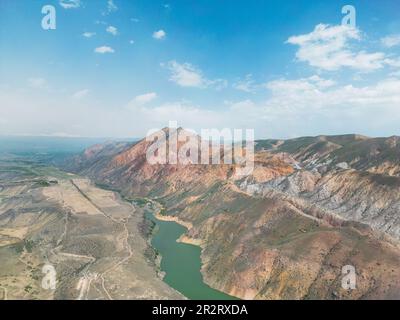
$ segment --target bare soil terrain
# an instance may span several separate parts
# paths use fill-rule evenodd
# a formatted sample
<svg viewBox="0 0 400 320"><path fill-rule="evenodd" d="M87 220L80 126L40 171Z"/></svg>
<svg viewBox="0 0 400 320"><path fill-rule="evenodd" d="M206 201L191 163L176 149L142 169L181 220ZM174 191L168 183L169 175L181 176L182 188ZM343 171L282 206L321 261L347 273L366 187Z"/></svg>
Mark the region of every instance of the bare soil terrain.
<svg viewBox="0 0 400 320"><path fill-rule="evenodd" d="M157 266L146 239L140 229L143 222L143 212L129 203L123 200L114 192L101 189L95 186L87 179L58 171L55 177L53 169L47 171L42 167L39 175L34 166L27 166L13 163L12 169L9 162L2 162L0 174L0 299L170 299L182 299L181 295L169 287L158 277ZM55 290L42 289L43 266L49 264L55 268L57 285Z"/></svg>

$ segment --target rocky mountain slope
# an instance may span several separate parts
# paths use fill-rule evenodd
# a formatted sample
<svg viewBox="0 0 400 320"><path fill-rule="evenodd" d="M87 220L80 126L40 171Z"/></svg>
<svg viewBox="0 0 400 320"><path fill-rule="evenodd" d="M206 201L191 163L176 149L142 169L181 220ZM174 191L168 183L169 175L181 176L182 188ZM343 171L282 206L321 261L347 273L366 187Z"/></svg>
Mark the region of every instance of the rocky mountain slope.
<svg viewBox="0 0 400 320"><path fill-rule="evenodd" d="M400 298L400 215L399 211L400 161L399 137L373 138L355 135L310 137L287 140L257 140L254 172L244 177L235 175L236 165L151 165L146 160L146 151L150 143L144 140L132 145L99 146L70 161L67 168L121 191L126 196L145 196L155 199L165 207L163 214L172 216L183 223L192 226L183 240L200 245L202 249L203 277L209 285L241 298L256 299L345 299ZM357 289L345 291L341 285L343 265L353 265L357 272Z"/></svg>

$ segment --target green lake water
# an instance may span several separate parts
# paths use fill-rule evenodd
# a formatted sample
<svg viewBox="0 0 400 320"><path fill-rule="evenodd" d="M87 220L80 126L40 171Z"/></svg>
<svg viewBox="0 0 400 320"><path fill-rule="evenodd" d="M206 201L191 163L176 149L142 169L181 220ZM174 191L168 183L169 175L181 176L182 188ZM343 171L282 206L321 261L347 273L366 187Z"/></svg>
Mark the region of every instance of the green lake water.
<svg viewBox="0 0 400 320"><path fill-rule="evenodd" d="M166 273L164 280L165 282L188 298L194 300L233 300L237 298L228 295L210 287L203 282L202 275L200 271L201 265L201 261L200 256L201 252L201 248L193 245L175 242L187 229L177 223L168 221L163 221L156 219L152 213L146 212L146 218L152 221L157 225L151 243L153 247L162 255L161 264L161 270Z"/></svg>

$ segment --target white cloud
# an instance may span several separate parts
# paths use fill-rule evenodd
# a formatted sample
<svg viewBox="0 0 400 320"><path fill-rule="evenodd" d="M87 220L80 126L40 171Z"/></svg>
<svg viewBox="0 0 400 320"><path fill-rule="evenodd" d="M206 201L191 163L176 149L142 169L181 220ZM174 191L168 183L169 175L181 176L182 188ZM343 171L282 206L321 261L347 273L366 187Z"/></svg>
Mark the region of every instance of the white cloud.
<svg viewBox="0 0 400 320"><path fill-rule="evenodd" d="M172 81L183 87L195 87L202 88L206 87L206 81L203 76L201 70L196 69L195 67L188 63L180 64L175 61L170 61L167 66L171 73L170 81Z"/></svg>
<svg viewBox="0 0 400 320"><path fill-rule="evenodd" d="M244 79L239 80L235 83L233 84L233 88L239 90L239 91L243 91L249 93L254 93L256 88L255 89L255 84L251 74L247 74Z"/></svg>
<svg viewBox="0 0 400 320"><path fill-rule="evenodd" d="M154 39L161 40L165 39L166 35L166 32L163 30L158 30L160 31L155 31L152 36L153 36Z"/></svg>
<svg viewBox="0 0 400 320"><path fill-rule="evenodd" d="M321 78L310 77L292 80L281 79L269 82L266 86L270 89L271 97L264 102L258 103L248 100L231 103L229 117L231 125L236 122L238 126L255 127L257 135L276 137L283 137L326 134L359 133L370 135L387 135L398 134L397 124L400 119L399 107L400 103L400 79L389 78L368 86L338 85Z"/></svg>
<svg viewBox="0 0 400 320"><path fill-rule="evenodd" d="M271 90L272 96L265 104L271 108L285 110L287 107L291 112L298 113L306 112L309 113L315 113L321 110L328 115L337 109L344 113L360 108L359 111L366 110L372 106L380 108L390 107L397 108L400 102L400 80L392 78L385 79L373 85L361 87L356 87L352 85L339 86L329 82L329 80L311 77L294 80L288 80L282 79L269 82L266 86ZM326 85L326 80L330 84Z"/></svg>
<svg viewBox="0 0 400 320"><path fill-rule="evenodd" d="M265 84L266 88L270 89L273 93L280 92L292 92L297 91L301 92L302 91L306 92L310 90L315 91L326 88L331 87L335 85L335 81L328 79L324 79L317 75L306 78L302 78L294 80L289 80L283 79L271 81Z"/></svg>
<svg viewBox="0 0 400 320"><path fill-rule="evenodd" d="M78 91L73 94L72 97L75 99L81 99L87 96L89 92L89 90L88 89L85 89Z"/></svg>
<svg viewBox="0 0 400 320"><path fill-rule="evenodd" d="M324 24L318 24L311 33L290 37L286 42L299 46L296 56L298 60L308 62L311 66L330 71L346 67L362 71L371 71L379 69L384 66L384 62L385 54L381 52L368 53L364 51L358 51L354 52L350 50L349 42L353 40L361 41L361 33L358 29L345 25L335 26L331 26Z"/></svg>
<svg viewBox="0 0 400 320"><path fill-rule="evenodd" d="M314 75L308 78L308 79L313 82L320 88L327 88L335 85L336 83L336 82L330 79L324 79L317 75Z"/></svg>
<svg viewBox="0 0 400 320"><path fill-rule="evenodd" d="M169 121L177 121L179 125L185 126L185 128L189 128L198 129L202 127L204 128L215 127L222 123L221 113L195 106L187 102L178 101L178 102L165 103L157 106L152 107L136 104L131 102L126 109L130 111L135 120L135 127L137 123L140 126L144 125L144 133L153 128L158 128L160 129L168 125ZM141 119L138 123L137 119Z"/></svg>
<svg viewBox="0 0 400 320"><path fill-rule="evenodd" d="M81 1L79 0L60 0L59 2L60 6L64 8L65 9L75 9L80 7L81 5Z"/></svg>
<svg viewBox="0 0 400 320"><path fill-rule="evenodd" d="M23 132L34 134L46 133L57 132L65 132L83 136L128 136L141 137L151 128L161 128L167 126L169 120L177 120L179 125L188 128L254 128L257 137L279 138L309 135L351 133L359 133L369 135L388 135L399 134L400 78L388 78L369 85L340 85L319 76L297 79L280 79L269 82L265 85L270 92L270 97L264 101L257 102L250 100L238 101L217 107L212 105L197 106L189 102L177 101L153 105L140 103L134 98L128 107L110 108L105 102L92 100L91 95L73 104L61 94L48 95L46 91L32 92L28 90L14 89L0 87L0 118L8 120L0 126L0 134L15 134Z"/></svg>
<svg viewBox="0 0 400 320"><path fill-rule="evenodd" d="M134 40L130 40L129 42L130 44L134 44L136 42Z"/></svg>
<svg viewBox="0 0 400 320"><path fill-rule="evenodd" d="M156 127L161 128L167 125L169 120L177 120L180 125L191 128L207 127L254 128L258 137L284 137L300 135L334 134L352 132L370 135L385 135L400 134L399 126L400 118L399 108L400 104L400 60L397 56L380 53L376 60L372 59L371 54L348 47L350 40L361 40L360 30L344 30L339 27L320 25L310 34L292 37L287 41L299 46L297 58L323 70L336 70L346 67L361 71L371 71L376 67L391 66L393 71L388 78L366 85L357 84L343 85L321 75L291 79L281 78L261 85L269 90L269 98L259 103L259 99L230 102L222 106L196 106L184 101L179 101L157 104L157 93L151 92L139 95L132 99L126 108L109 108L99 100L95 101L87 88L74 93L72 97L77 100L71 104L71 100L65 99L65 91L60 96L48 95L46 90L32 90L24 89L12 91L0 88L0 103L3 107L0 111L0 119L8 119L0 127L0 132L42 132L44 127L51 132L71 132L81 135L104 135L105 127L109 136L142 136L149 128ZM222 79L209 80L201 69L189 63L181 63L171 61L162 65L171 72L169 80L183 87L220 89L227 86L227 81ZM247 92L252 92L262 86L254 83L250 74L232 84L233 88ZM29 78L29 86L35 88L47 88L48 84L44 78ZM114 49L106 45L95 49L96 53L113 53ZM361 72L355 74L365 79ZM352 75L346 80L351 83Z"/></svg>
<svg viewBox="0 0 400 320"><path fill-rule="evenodd" d="M107 3L107 10L109 13L114 12L118 10L118 8L113 1L114 0L108 0Z"/></svg>
<svg viewBox="0 0 400 320"><path fill-rule="evenodd" d="M152 92L148 93L136 96L132 101L132 103L140 105L143 105L148 103L152 101L157 98L157 94L155 92Z"/></svg>
<svg viewBox="0 0 400 320"><path fill-rule="evenodd" d="M42 89L47 88L48 85L46 80L43 78L29 78L28 81L30 87L37 89Z"/></svg>
<svg viewBox="0 0 400 320"><path fill-rule="evenodd" d="M390 76L395 77L399 77L400 79L400 70L398 71L392 72L390 75Z"/></svg>
<svg viewBox="0 0 400 320"><path fill-rule="evenodd" d="M332 81L318 76L291 80L283 79L272 81L267 84L272 96L263 102L256 102L249 100L231 102L223 108L207 108L196 106L186 102L178 102L166 103L151 107L132 101L129 109L139 122L147 124L147 128L167 126L169 120L175 120L185 128L255 128L257 137L282 137L325 134L347 133L352 132L366 134L376 132L392 134L399 133L398 124L400 117L398 110L400 103L400 79L386 79L372 85L356 87L351 85L343 86L336 84Z"/></svg>
<svg viewBox="0 0 400 320"><path fill-rule="evenodd" d="M390 66L395 67L400 67L400 58L387 58L389 59L385 59L385 63Z"/></svg>
<svg viewBox="0 0 400 320"><path fill-rule="evenodd" d="M224 79L215 79L213 80L208 80L208 86L212 86L215 89L219 91L220 90L225 89L228 85L228 81Z"/></svg>
<svg viewBox="0 0 400 320"><path fill-rule="evenodd" d="M400 34L395 34L397 35L393 35L387 36L381 39L382 44L386 47L391 48L389 47L399 46L400 44Z"/></svg>
<svg viewBox="0 0 400 320"><path fill-rule="evenodd" d="M95 48L94 52L103 54L106 53L113 53L115 52L114 49L108 46L103 46Z"/></svg>
<svg viewBox="0 0 400 320"><path fill-rule="evenodd" d="M94 32L84 32L82 35L83 37L90 38L96 35L96 33Z"/></svg>
<svg viewBox="0 0 400 320"><path fill-rule="evenodd" d="M118 34L118 29L116 27L112 26L108 26L106 29L107 32L115 36Z"/></svg>
<svg viewBox="0 0 400 320"><path fill-rule="evenodd" d="M218 90L225 88L227 85L227 81L223 79L219 79L211 80L205 78L201 70L190 64L186 63L181 64L175 61L169 61L166 66L171 72L170 81L174 82L183 87L193 87L200 88L213 87Z"/></svg>

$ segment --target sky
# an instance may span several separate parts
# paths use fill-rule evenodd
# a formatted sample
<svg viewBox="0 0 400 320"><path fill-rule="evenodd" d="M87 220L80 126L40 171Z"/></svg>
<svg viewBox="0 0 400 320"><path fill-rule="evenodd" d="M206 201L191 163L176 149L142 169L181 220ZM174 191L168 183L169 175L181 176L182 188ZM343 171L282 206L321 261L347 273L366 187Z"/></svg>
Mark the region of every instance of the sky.
<svg viewBox="0 0 400 320"><path fill-rule="evenodd" d="M77 137L142 137L150 130L168 126L169 121L177 121L179 126L196 130L212 128L254 129L256 138L288 138L311 135L356 133L371 136L400 135L400 2L396 0L366 1L282 0L173 0L165 1L151 0L0 0L0 135L33 135ZM56 13L55 29L42 29L42 7L52 5ZM355 24L342 24L344 5L352 5L355 9Z"/></svg>

